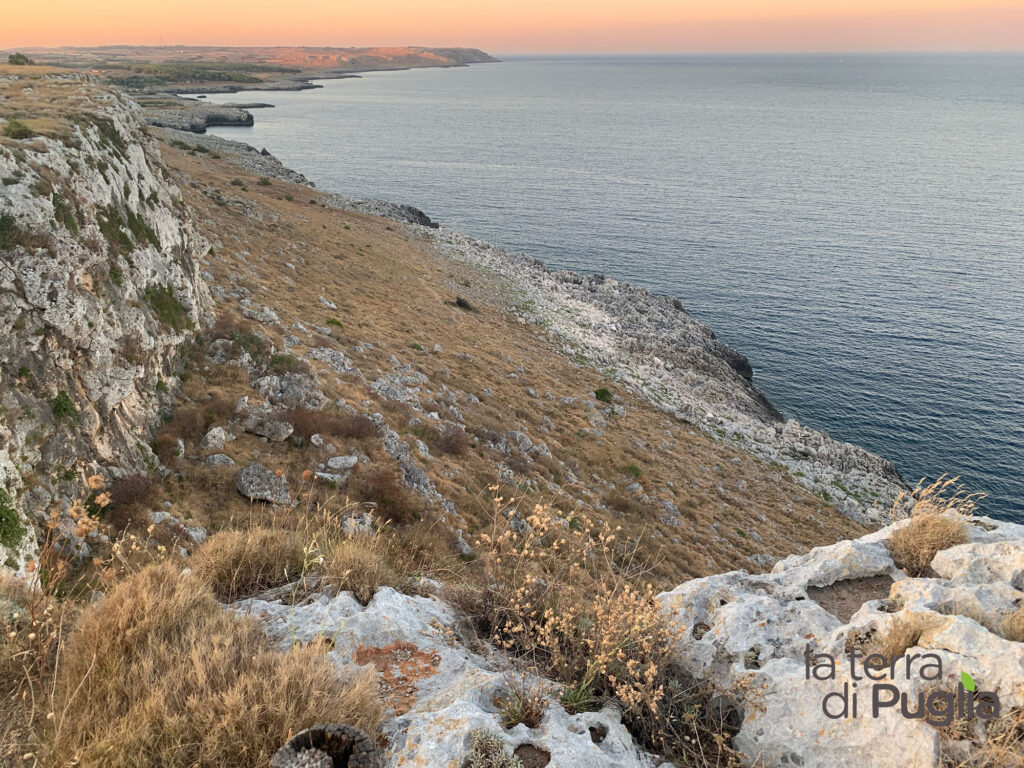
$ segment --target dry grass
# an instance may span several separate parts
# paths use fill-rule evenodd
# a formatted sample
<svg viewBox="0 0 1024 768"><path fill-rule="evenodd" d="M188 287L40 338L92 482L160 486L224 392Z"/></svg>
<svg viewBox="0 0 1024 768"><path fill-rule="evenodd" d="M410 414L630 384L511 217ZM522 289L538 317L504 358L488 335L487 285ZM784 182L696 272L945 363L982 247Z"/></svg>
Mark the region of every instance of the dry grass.
<svg viewBox="0 0 1024 768"><path fill-rule="evenodd" d="M270 649L259 623L222 610L204 584L166 564L147 568L117 585L101 600L86 609L68 642L58 674L54 697L51 765L193 768L204 766L263 766L286 739L299 730L321 722L346 722L375 734L383 717L375 676L362 673L342 676L314 646L283 653Z"/></svg>
<svg viewBox="0 0 1024 768"><path fill-rule="evenodd" d="M304 566L304 552L302 538L292 531L262 527L254 527L249 529L223 531L211 537L190 561L190 566L198 578L210 585L215 595L223 601L231 602L292 581L302 574Z"/></svg>
<svg viewBox="0 0 1024 768"><path fill-rule="evenodd" d="M932 561L938 551L969 542L969 537L964 518L974 513L976 495L965 495L960 487L954 486L958 478L941 478L927 487L918 486L913 493L917 500L911 515L911 522L898 530L888 539L887 545L897 566L912 576L918 577L928 573ZM901 500L897 500L894 509L901 507Z"/></svg>
<svg viewBox="0 0 1024 768"><path fill-rule="evenodd" d="M367 605L381 585L401 590L406 585L407 579L400 554L391 537L379 533L360 535L328 544L323 555L323 576L342 591L350 591L361 604Z"/></svg>
<svg viewBox="0 0 1024 768"><path fill-rule="evenodd" d="M1005 618L1002 624L1002 636L1007 639L1015 642L1024 643L1024 603L1017 610Z"/></svg>
<svg viewBox="0 0 1024 768"><path fill-rule="evenodd" d="M900 618L893 622L886 633L873 635L860 646L865 655L879 654L890 660L904 655L907 650L917 645L920 640L923 628L911 618Z"/></svg>
<svg viewBox="0 0 1024 768"><path fill-rule="evenodd" d="M550 507L538 506L525 516L519 533L507 522L515 504L495 499L492 533L480 535L476 580L457 599L493 643L563 685L562 704L571 712L598 708L606 701L615 700L637 741L668 759L703 760L713 765L728 763L729 753L724 735L695 727L701 703L672 661L679 634L660 609L652 587L642 581L646 571L634 559L636 550L617 546L617 531L575 515L557 516Z"/></svg>

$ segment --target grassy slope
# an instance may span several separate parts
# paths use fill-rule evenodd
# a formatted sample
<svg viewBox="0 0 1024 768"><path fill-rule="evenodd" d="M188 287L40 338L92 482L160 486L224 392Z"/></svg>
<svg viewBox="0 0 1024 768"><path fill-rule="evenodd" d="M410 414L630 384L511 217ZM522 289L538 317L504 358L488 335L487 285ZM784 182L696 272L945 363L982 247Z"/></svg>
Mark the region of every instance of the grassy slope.
<svg viewBox="0 0 1024 768"><path fill-rule="evenodd" d="M747 556L759 552L783 555L859 534L864 531L792 482L784 471L755 460L666 417L644 401L618 391L609 378L557 355L542 328L521 324L502 309L511 293L488 276L438 256L427 241L386 220L321 207L316 190L276 181L267 186L224 161L163 145L164 153L209 239L219 244L204 266L222 287L247 287L255 304L271 306L281 318L281 328L263 327L278 343L296 321L315 327L335 317L344 326L316 343L337 346L354 360L369 381L392 370L392 354L429 377L431 390L443 384L478 395L481 403L464 407L467 431L520 429L546 445L579 479L574 486L555 461L511 462L519 475L538 481L538 490L503 488L504 496L525 494L528 501L551 501L568 512L578 497L589 507L603 503L625 511L599 513L642 542L645 553L661 562L656 573L666 586L684 578L737 567L752 568ZM486 488L495 482L503 457L477 445L460 456L436 456L423 464L439 491L454 502L473 530L491 508ZM180 490L197 520L217 526L249 513L225 476L195 484L200 491ZM338 382L321 368L325 394L343 398L363 412L383 411L396 431L412 438L430 436L408 422L417 414L381 399L367 387L351 379ZM311 457L285 444L266 445L247 436L227 446L239 462L258 450L263 458L288 472L295 484ZM605 385L623 396L626 415L610 418L601 437L596 435L584 402ZM658 521L663 512L627 492L631 464L641 469L639 480L649 497L670 499L683 513L683 527L670 527ZM214 390L223 398L253 393L247 382L210 382L196 369L187 387L194 396ZM481 310L468 313L449 304L459 294ZM235 316L239 307L236 300L218 305L219 317ZM319 295L337 304L337 312L320 305ZM373 351L354 352L359 342L371 342ZM563 492L547 488L553 480L564 487ZM562 397L577 398L574 404L561 404ZM374 445L361 446L376 458ZM527 395L529 386L541 397Z"/></svg>

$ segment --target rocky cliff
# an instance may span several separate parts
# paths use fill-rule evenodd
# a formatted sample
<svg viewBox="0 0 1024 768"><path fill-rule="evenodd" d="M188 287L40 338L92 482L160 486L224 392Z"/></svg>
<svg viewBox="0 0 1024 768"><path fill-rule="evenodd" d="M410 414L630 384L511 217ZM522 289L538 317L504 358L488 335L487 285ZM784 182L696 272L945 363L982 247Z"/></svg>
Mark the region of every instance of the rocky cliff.
<svg viewBox="0 0 1024 768"><path fill-rule="evenodd" d="M102 463L115 473L154 465L148 435L174 390L187 343L210 309L210 298L193 260L205 247L143 126L138 108L116 91L100 87L87 77L63 74L7 76L0 113L7 118L0 128L0 335L0 488L5 512L0 562L18 564L35 543L26 532L34 512L45 513L54 499L73 500L86 476ZM84 543L68 531L64 542L79 551Z"/></svg>

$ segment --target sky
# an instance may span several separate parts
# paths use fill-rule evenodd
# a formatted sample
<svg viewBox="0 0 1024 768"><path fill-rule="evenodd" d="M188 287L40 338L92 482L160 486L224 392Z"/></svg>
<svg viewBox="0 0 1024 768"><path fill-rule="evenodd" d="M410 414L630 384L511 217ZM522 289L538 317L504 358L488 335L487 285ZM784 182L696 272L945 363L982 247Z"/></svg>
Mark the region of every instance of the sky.
<svg viewBox="0 0 1024 768"><path fill-rule="evenodd" d="M0 48L65 45L137 44L254 45L406 45L479 47L492 53L707 52L937 50L1024 50L1024 0L747 0L376 0L181 0L158 2L151 0L0 0Z"/></svg>

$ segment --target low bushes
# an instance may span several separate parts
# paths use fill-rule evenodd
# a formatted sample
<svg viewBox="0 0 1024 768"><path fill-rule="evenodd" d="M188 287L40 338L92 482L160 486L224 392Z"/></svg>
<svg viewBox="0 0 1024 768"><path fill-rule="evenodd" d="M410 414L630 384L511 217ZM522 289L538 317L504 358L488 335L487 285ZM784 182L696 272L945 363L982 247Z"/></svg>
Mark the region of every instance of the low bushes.
<svg viewBox="0 0 1024 768"><path fill-rule="evenodd" d="M148 567L113 587L103 599L86 608L65 647L54 690L54 727L49 740L54 764L127 768L144 765L171 768L211 768L228 765L240 768L265 768L272 754L294 733L318 723L345 722L375 734L384 715L373 673L339 674L320 647L297 648L284 653L272 649L259 623L223 610L201 580L181 575L174 567L164 564Z"/></svg>
<svg viewBox="0 0 1024 768"><path fill-rule="evenodd" d="M307 440L314 434L349 439L361 439L376 436L377 432L376 424L369 418L363 415L342 413L335 411L298 408L287 411L281 418L293 425L295 435Z"/></svg>
<svg viewBox="0 0 1024 768"><path fill-rule="evenodd" d="M379 587L386 586L401 590L408 579L403 571L400 555L393 542L386 534L375 533L359 535L329 543L321 553L324 557L323 576L342 591L350 591L362 605L368 604Z"/></svg>
<svg viewBox="0 0 1024 768"><path fill-rule="evenodd" d="M423 506L408 489L399 477L395 468L377 465L360 469L354 473L347 488L356 500L376 504L378 516L383 520L389 520L398 525L407 524L415 520Z"/></svg>

